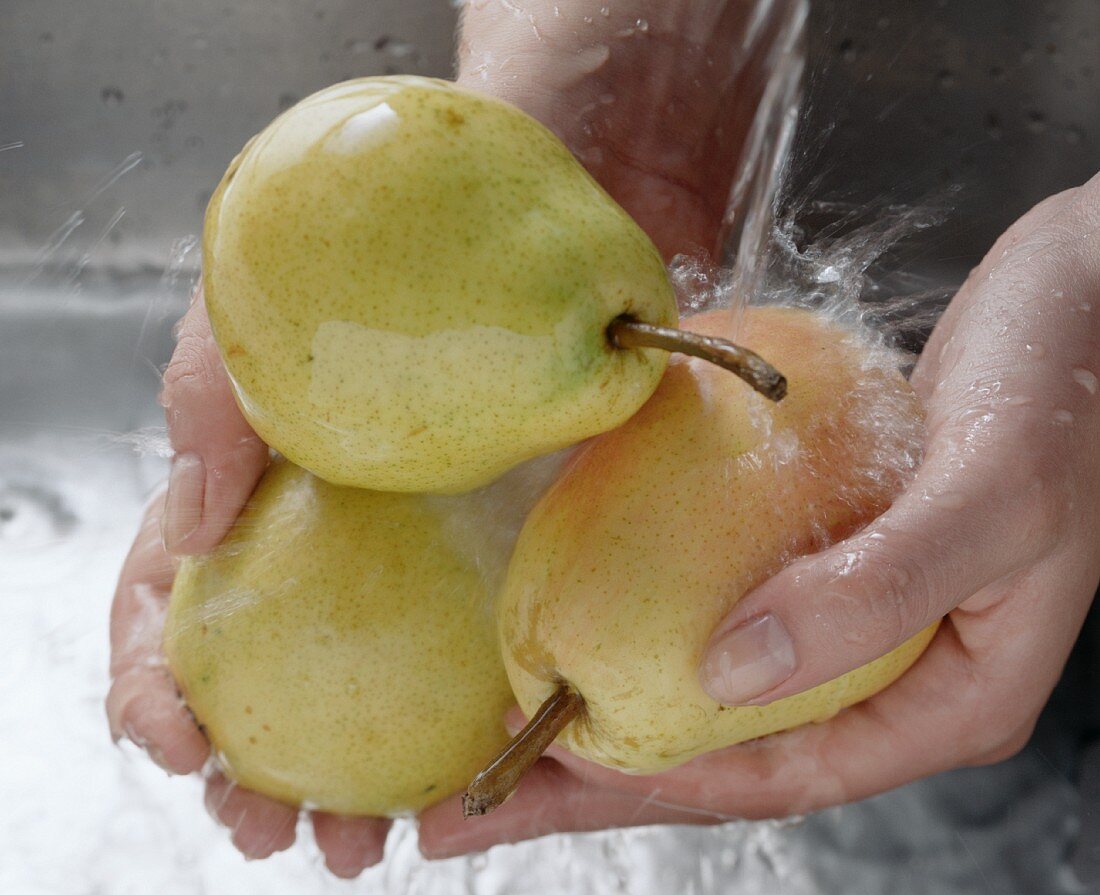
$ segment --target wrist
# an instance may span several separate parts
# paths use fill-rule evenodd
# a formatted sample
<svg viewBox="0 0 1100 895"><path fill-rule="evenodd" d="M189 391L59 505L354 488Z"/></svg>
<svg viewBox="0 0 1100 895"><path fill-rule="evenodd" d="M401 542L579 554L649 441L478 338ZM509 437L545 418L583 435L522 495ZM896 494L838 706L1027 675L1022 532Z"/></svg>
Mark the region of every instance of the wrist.
<svg viewBox="0 0 1100 895"><path fill-rule="evenodd" d="M646 229L667 259L678 252L715 252L731 184L741 159L742 147L767 80L765 59L779 43L800 0L762 9L756 2L730 3L718 8L685 1L634 0L630 2L529 0L467 7L458 47L458 83L515 104L553 130L614 198Z"/></svg>

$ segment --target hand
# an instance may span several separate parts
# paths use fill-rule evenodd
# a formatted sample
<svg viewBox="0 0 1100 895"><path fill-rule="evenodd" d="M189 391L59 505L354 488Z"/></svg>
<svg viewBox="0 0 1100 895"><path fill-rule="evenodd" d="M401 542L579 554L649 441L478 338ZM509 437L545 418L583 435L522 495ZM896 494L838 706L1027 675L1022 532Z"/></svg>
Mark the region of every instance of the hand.
<svg viewBox="0 0 1100 895"><path fill-rule="evenodd" d="M690 3L643 0L613 4L608 16L601 15L602 1L567 3L530 2L522 15L501 4L467 9L458 81L510 100L554 129L614 196L640 221L665 255L717 251L728 189L737 168L744 134L765 84L756 60L781 18L773 9L746 50L741 39L750 24L751 4L729 4L714 12ZM205 553L217 545L235 520L267 465L268 450L235 405L200 294L181 323L178 345L166 373L163 397L174 458L167 494L151 507L123 571L112 612L112 686L107 707L113 736L130 738L170 773L190 773L206 765L210 747L181 702L160 651L165 608L174 575L172 556ZM296 811L228 782L214 771L207 778L207 803L214 815L233 830L233 843L248 857L263 857L293 844ZM380 859L388 824L382 820L341 818L313 812L314 832L332 872L349 877Z"/></svg>
<svg viewBox="0 0 1100 895"><path fill-rule="evenodd" d="M455 804L436 806L422 817L421 844L427 855L444 856L547 833L659 822L703 822L796 814L863 798L949 768L1002 761L1022 748L1062 670L1100 580L1100 450L1100 174L1086 185L1044 201L1007 231L956 296L931 337L912 378L928 412L925 460L911 486L868 529L822 553L796 562L744 598L713 636L699 673L707 690L722 703L760 705L811 688L882 655L938 618L946 617L930 647L908 673L882 693L826 722L702 756L682 767L650 778L622 775L555 749L507 805L486 819L461 823ZM729 632L761 615L771 615L790 640L796 667L770 661L766 649ZM740 664L751 673L717 671Z"/></svg>
<svg viewBox="0 0 1100 895"><path fill-rule="evenodd" d="M212 342L200 298L183 321L179 344L165 376L164 396L170 436L178 454L167 494L158 495L148 510L121 574L111 613L111 687L106 703L112 736L117 740L124 736L148 751L151 758L169 773L186 774L206 769L206 804L212 816L232 830L232 843L248 858L264 858L293 844L298 811L233 784L208 764L210 746L181 700L161 652L164 621L176 565L165 544L180 552L202 552L220 542L267 464L268 450L250 430L229 394L227 381ZM381 859L389 822L373 818L346 818L322 812L311 812L315 838L332 873L350 878Z"/></svg>
<svg viewBox="0 0 1100 895"><path fill-rule="evenodd" d="M782 50L778 36L795 16L796 2L693 3L688 0L630 0L613 4L597 0L530 0L520 3L466 5L459 48L459 84L505 99L537 118L558 135L600 183L648 233L667 260L679 253L718 255L733 177L740 171L746 137L772 70L765 58Z"/></svg>

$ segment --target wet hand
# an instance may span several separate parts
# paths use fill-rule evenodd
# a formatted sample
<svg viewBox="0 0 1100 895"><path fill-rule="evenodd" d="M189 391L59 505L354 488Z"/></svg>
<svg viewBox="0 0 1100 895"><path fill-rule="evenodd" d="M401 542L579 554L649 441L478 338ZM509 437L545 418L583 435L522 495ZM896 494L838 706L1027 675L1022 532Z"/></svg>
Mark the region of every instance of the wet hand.
<svg viewBox="0 0 1100 895"><path fill-rule="evenodd" d="M111 687L106 704L112 736L117 740L126 737L145 750L157 764L172 774L205 773L205 803L212 816L231 831L232 844L248 858L263 858L293 845L298 811L231 782L210 763L210 745L183 704L161 651L163 627L176 564L163 545L161 531L165 500L162 494L150 505L121 575L111 613ZM389 821L373 818L346 818L322 812L311 812L314 837L332 873L351 878L381 859Z"/></svg>
<svg viewBox="0 0 1100 895"><path fill-rule="evenodd" d="M113 738L126 738L143 748L158 765L173 774L204 773L206 805L212 816L230 830L232 844L248 858L263 858L293 845L299 811L230 782L210 761L210 746L183 703L162 654L163 626L176 566L175 556L208 552L220 542L237 517L268 463L268 448L250 428L233 399L228 378L217 352L200 292L180 324L177 347L165 373L162 401L165 407L169 438L175 453L166 494L159 496L149 508L120 576L111 613L111 687L107 699L107 713ZM389 822L378 818L346 818L322 812L310 812L314 836L331 873L351 878L381 859Z"/></svg>
<svg viewBox="0 0 1100 895"><path fill-rule="evenodd" d="M680 251L711 253L718 247L728 191L740 155L742 141L765 83L755 56L781 15L763 23L757 44L741 46L752 5L730 4L717 18L689 3L620 2L604 17L599 3L529 3L524 15L503 4L467 8L458 82L512 101L559 134L607 189L646 228L667 259ZM234 844L248 857L263 857L293 844L297 811L230 783L209 762L209 746L182 703L160 652L163 621L174 573L174 556L201 554L215 548L232 525L266 467L269 450L240 414L215 345L200 293L180 324L178 345L165 374L163 397L174 458L167 493L149 511L122 573L112 611L112 684L107 707L113 736L131 738L167 771L183 774L207 768L207 806L231 830ZM351 877L380 858L388 824L382 820L341 818L314 812L314 834L334 874ZM518 796L508 813L524 803Z"/></svg>
<svg viewBox="0 0 1100 895"><path fill-rule="evenodd" d="M703 756L673 771L649 777L629 776L585 762L556 747L540 762L511 801L489 817L462 822L457 804L438 805L421 818L421 845L427 855L440 857L549 833L651 823L701 823L799 814L875 794L942 770L1003 760L1023 748L1068 656L1100 579L1100 450L1100 175L1084 186L1046 200L1009 229L960 290L934 332L912 378L927 410L926 455L918 476L887 513L858 535L818 555L796 562L743 599L716 631L699 668L702 683L716 699L732 705L760 705L808 689L884 654L935 620L946 617L927 652L907 674L885 691L831 720ZM764 643L741 624L764 617L772 619Z"/></svg>
<svg viewBox="0 0 1100 895"><path fill-rule="evenodd" d="M676 253L716 254L719 249L730 190L771 67L762 61L777 48L777 35L791 18L786 0L767 6L751 3L700 4L679 0L631 0L612 4L592 0L534 0L522 3L474 3L466 5L458 55L460 84L501 98L525 110L557 134L606 190L637 220L669 261Z"/></svg>

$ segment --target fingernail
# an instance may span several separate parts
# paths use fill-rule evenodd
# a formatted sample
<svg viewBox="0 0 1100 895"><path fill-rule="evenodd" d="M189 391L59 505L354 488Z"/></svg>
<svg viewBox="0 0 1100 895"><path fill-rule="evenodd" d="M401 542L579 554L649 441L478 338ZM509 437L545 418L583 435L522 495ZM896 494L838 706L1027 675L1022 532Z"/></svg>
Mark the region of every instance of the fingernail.
<svg viewBox="0 0 1100 895"><path fill-rule="evenodd" d="M714 699L724 705L743 705L788 679L797 667L793 642L782 622L774 615L766 614L750 620L727 632L710 646L702 669L701 680L704 690Z"/></svg>
<svg viewBox="0 0 1100 895"><path fill-rule="evenodd" d="M205 464L199 455L191 453L177 455L172 464L161 528L162 539L167 550L172 553L197 529L202 519L206 474Z"/></svg>

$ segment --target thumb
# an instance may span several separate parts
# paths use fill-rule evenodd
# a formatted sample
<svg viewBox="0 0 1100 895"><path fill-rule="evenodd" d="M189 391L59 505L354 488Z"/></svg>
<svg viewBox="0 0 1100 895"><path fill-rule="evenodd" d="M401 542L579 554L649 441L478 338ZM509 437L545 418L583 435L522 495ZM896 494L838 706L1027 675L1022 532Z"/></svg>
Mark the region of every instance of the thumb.
<svg viewBox="0 0 1100 895"><path fill-rule="evenodd" d="M861 533L821 553L795 562L740 600L732 612L718 625L706 648L700 668L700 683L711 697L725 705L762 705L820 685L888 653L959 605L963 601L1026 562L1026 547L1012 542L996 521L1005 517L1003 493L993 482L970 481L967 489L938 501L931 496L943 491L929 484L930 475L922 475L891 509Z"/></svg>

